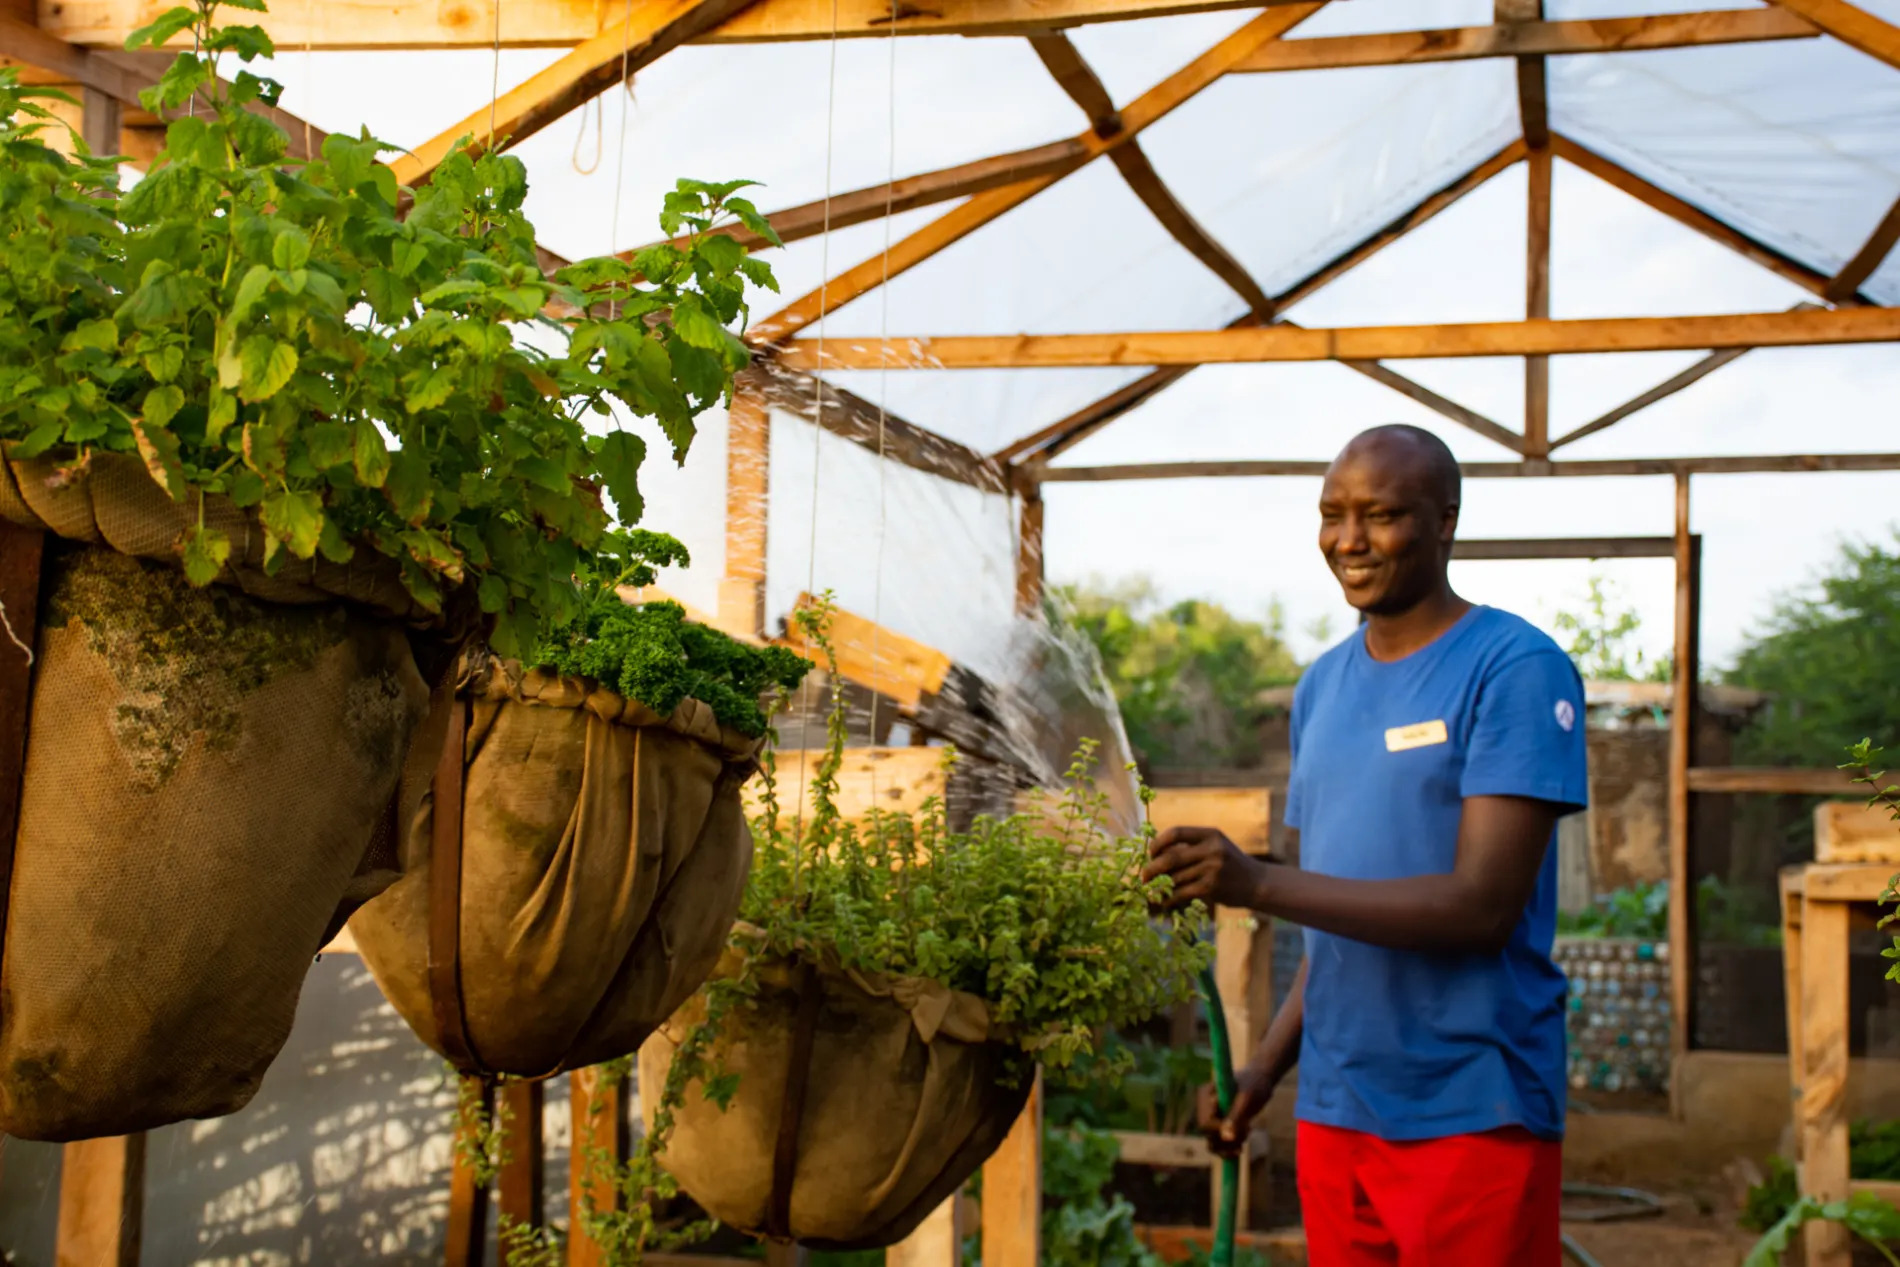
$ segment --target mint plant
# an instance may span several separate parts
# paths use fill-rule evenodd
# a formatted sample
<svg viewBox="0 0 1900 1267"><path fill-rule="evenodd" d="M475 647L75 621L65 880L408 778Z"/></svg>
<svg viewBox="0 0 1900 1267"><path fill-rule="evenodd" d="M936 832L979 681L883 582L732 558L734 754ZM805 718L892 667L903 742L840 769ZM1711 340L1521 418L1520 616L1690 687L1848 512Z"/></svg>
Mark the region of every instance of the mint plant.
<svg viewBox="0 0 1900 1267"><path fill-rule="evenodd" d="M51 454L81 470L95 451L137 454L172 497L201 510L180 548L186 575L200 585L219 575L232 543L202 523L203 498L219 494L258 513L269 567L318 555L342 563L363 550L395 561L412 596L436 610L452 587L472 587L502 654L518 654L583 608L575 576L627 552L624 529L640 519L643 439L613 422L615 410L654 420L678 460L693 442L696 415L726 397L748 354L740 339L748 285L774 286L769 268L713 229L734 219L773 243L772 228L738 191L751 182L680 181L663 203L661 229L684 244L650 246L631 260L587 259L544 277L523 205L528 181L520 159L463 144L417 190L402 189L380 157L394 148L369 136L331 135L314 161L288 161L286 133L248 107L276 103L282 86L247 69L219 78L221 58L245 66L275 51L261 27L217 24L219 9L264 10L262 0L193 0L133 33L127 48L156 48L189 29L196 41L143 96L147 107L169 119L166 144L146 177L121 195L115 163L83 152L69 161L44 143L51 120L11 71L0 71L0 235L0 440L16 458ZM522 337L533 326L557 335L551 352Z"/></svg>

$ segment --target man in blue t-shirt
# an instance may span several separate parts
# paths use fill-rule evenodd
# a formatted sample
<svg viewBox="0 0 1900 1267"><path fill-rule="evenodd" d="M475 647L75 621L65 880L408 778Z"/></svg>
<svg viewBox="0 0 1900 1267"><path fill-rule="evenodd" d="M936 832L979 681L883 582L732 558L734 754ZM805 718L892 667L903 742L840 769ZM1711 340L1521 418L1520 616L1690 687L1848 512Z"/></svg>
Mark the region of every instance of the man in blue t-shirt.
<svg viewBox="0 0 1900 1267"><path fill-rule="evenodd" d="M1568 658L1551 639L1514 615L1464 601L1449 587L1448 566L1460 506L1460 470L1444 443L1420 428L1387 425L1358 435L1330 465L1320 498L1320 549L1364 624L1307 670L1294 695L1287 825L1299 831L1299 869L1250 859L1214 828L1174 828L1157 836L1147 874L1174 877L1173 899L1248 908L1305 926L1305 957L1292 990L1246 1069L1219 1138L1232 1150L1297 1059L1298 1183L1313 1267L1556 1267L1560 1260L1558 1210L1565 1103L1564 979L1550 959L1556 896L1555 822L1586 804L1582 683Z"/></svg>

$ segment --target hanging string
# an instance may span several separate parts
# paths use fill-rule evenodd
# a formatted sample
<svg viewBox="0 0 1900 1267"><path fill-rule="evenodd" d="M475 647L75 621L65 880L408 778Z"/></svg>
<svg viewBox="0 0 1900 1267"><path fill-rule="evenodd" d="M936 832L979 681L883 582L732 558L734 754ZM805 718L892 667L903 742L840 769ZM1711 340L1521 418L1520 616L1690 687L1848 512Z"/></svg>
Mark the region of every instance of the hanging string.
<svg viewBox="0 0 1900 1267"><path fill-rule="evenodd" d="M871 659L874 672L881 667L882 586L886 539L887 506L886 487L888 461L886 451L887 396L889 367L880 358L877 431L878 481L876 541L874 556ZM895 175L896 123L896 58L898 13L896 0L892 0L890 30L887 39L887 176L882 269L880 284L880 348L889 340L889 275ZM870 733L874 742L877 735L880 694L874 690L871 696ZM877 781L878 763L871 763L872 804L879 804Z"/></svg>
<svg viewBox="0 0 1900 1267"><path fill-rule="evenodd" d="M0 603L0 627L3 627L8 639L24 654L27 664L30 668L34 663L35 658L32 649L21 640L10 623L4 603Z"/></svg>
<svg viewBox="0 0 1900 1267"><path fill-rule="evenodd" d="M595 132L596 148L591 166L583 166L580 157L587 130L587 111L585 107L580 111L580 127L576 137L572 158L573 171L583 176L591 176L598 171L603 158L604 138L604 110L601 97L596 96L592 102L596 123Z"/></svg>
<svg viewBox="0 0 1900 1267"><path fill-rule="evenodd" d="M621 62L621 79L623 88L614 195L612 205L610 228L610 255L618 256L618 231L622 206L630 107L632 100L630 68L630 47L632 0L627 0L622 24L623 44ZM609 320L617 320L618 304L616 298L609 298Z"/></svg>
<svg viewBox="0 0 1900 1267"><path fill-rule="evenodd" d="M837 0L832 0L826 119L825 124L824 211L821 233L821 282L819 296L820 313L815 333L818 365L823 365L825 330L828 316L829 256L834 157L839 9ZM814 370L814 413L808 571L805 593L810 596L815 590L818 509L819 505L821 442L823 432L824 382ZM795 831L801 828L806 784L806 767L809 750L808 732L812 710L808 684L805 689L808 697L800 717L799 818L795 820Z"/></svg>

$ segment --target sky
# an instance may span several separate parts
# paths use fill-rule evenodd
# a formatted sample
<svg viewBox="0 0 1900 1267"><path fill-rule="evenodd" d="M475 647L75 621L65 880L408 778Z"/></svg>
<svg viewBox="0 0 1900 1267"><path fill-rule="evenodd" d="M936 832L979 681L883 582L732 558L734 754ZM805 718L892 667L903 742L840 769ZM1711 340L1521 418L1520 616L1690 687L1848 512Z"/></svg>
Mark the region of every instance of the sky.
<svg viewBox="0 0 1900 1267"><path fill-rule="evenodd" d="M766 209L1073 134L1083 120L1020 40L942 38L683 49L521 146L533 186L529 209L547 245L572 256L650 241L659 195L678 175L759 177ZM1145 133L1142 142L1171 189L1272 290L1517 134L1508 63L1230 78ZM1852 249L1900 189L1900 74L1824 40L1797 44L1553 61L1553 106L1562 124L1590 136L1631 136L1725 190L1742 212L1799 219L1824 254ZM1233 315L1232 295L1153 223L1106 163L1097 163L828 321L829 335L1208 328ZM1150 579L1165 598L1207 597L1249 617L1282 608L1297 652L1313 655L1320 621L1341 635L1352 621L1315 549L1317 480L1280 478L1048 485L1045 549L1051 581ZM958 621L992 624L1008 603L1011 514L995 500L962 497L775 440L772 592L784 597L833 575L896 626L956 651ZM1755 351L1687 390L1562 452L1573 458L1894 450L1900 350L1870 347ZM1401 420L1432 427L1467 461L1507 458L1501 448L1334 364L1203 367L1062 458L1080 464L1220 458L1328 458L1361 427ZM1885 538L1900 517L1900 473L1698 476L1691 525L1705 539L1704 664L1727 664L1779 595L1811 583L1846 540ZM1553 207L1552 306L1557 318L1780 310L1809 296L1560 160ZM1291 311L1301 324L1359 325L1512 319L1523 313L1526 178L1521 164ZM548 51L347 54L279 51L287 107L334 131L365 125L389 141L412 145L453 124L558 56ZM1127 380L1132 372L1089 370L847 375L848 387L983 450L994 449ZM1469 480L1461 529L1467 537L1666 535L1673 530L1670 479ZM1670 646L1673 572L1668 560L1454 564L1460 592L1543 623L1578 602L1593 571L1611 581L1642 616L1644 650L1658 656ZM1073 38L1120 102L1159 80L1252 15L1232 12L1083 28ZM675 531L697 548L698 566L673 586L708 606L716 593L722 438L716 413L683 472L649 469L649 525ZM1555 358L1551 431L1559 435L1699 359L1688 353ZM789 298L943 212L933 207L769 252ZM1395 368L1515 429L1522 424L1522 363L1492 358L1398 363ZM1301 30L1313 34L1488 22L1490 0L1340 0ZM1710 7L1701 0L1562 0L1553 15ZM1711 73L1673 80L1685 57Z"/></svg>

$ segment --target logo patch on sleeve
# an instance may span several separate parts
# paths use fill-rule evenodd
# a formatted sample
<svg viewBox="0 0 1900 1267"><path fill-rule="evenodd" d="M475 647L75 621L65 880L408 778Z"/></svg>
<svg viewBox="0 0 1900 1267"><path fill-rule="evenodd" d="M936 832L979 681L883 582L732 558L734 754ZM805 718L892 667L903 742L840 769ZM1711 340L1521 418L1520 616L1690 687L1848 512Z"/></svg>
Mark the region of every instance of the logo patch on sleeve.
<svg viewBox="0 0 1900 1267"><path fill-rule="evenodd" d="M1554 714L1558 725L1566 732L1572 731L1576 721L1576 709L1569 699L1560 699L1555 702Z"/></svg>
<svg viewBox="0 0 1900 1267"><path fill-rule="evenodd" d="M1387 729L1385 733L1386 746L1389 753L1448 743L1447 724L1441 719Z"/></svg>

